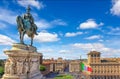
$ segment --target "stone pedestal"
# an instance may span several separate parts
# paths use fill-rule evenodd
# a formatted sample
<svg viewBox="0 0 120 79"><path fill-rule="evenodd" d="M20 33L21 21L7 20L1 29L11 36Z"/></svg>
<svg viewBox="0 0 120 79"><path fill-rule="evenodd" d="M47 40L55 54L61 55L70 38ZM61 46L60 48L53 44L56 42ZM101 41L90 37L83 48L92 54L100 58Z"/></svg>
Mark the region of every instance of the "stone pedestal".
<svg viewBox="0 0 120 79"><path fill-rule="evenodd" d="M5 74L4 74L2 79L44 79L42 75L39 70L40 60L40 58L42 54L38 53L36 48L35 47L21 44L13 44L12 48L11 50L7 50L3 52L7 55L8 55L8 58L5 64Z"/></svg>

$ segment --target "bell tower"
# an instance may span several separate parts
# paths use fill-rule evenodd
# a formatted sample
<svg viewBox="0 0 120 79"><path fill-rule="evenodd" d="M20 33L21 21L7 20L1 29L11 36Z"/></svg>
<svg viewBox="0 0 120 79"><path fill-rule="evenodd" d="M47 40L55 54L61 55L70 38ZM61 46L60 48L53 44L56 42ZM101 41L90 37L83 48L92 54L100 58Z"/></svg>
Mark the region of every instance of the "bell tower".
<svg viewBox="0 0 120 79"><path fill-rule="evenodd" d="M95 63L100 63L101 62L100 59L100 52L95 51L91 51L87 54L88 56L88 64Z"/></svg>

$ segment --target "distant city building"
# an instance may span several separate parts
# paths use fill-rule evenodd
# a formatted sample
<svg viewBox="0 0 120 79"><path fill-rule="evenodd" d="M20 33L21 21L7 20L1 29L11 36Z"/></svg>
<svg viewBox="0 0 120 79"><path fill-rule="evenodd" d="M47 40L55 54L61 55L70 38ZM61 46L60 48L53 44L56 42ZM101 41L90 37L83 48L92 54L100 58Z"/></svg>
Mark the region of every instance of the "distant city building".
<svg viewBox="0 0 120 79"><path fill-rule="evenodd" d="M38 53L40 54L40 62L38 63L42 64L43 60L43 57L42 53Z"/></svg>
<svg viewBox="0 0 120 79"><path fill-rule="evenodd" d="M90 51L92 52L88 53L88 63L87 64L92 68L92 72L90 73L88 73L88 74L90 78L91 79L120 79L120 58L101 58L100 55L101 55L100 52L94 51Z"/></svg>
<svg viewBox="0 0 120 79"><path fill-rule="evenodd" d="M69 72L80 72L80 60L71 60L69 63Z"/></svg>
<svg viewBox="0 0 120 79"><path fill-rule="evenodd" d="M42 65L45 66L45 71L41 71L41 73L44 75L48 75L46 74L50 73L50 63L48 62L43 62Z"/></svg>
<svg viewBox="0 0 120 79"><path fill-rule="evenodd" d="M50 59L44 59L43 62L46 66L48 70L46 71L49 72L64 72L65 68L68 67L69 67L69 72L74 73L76 73L82 76L79 77L82 78L84 77L86 79L120 79L120 58L101 58L101 53L96 51L91 51L86 55L88 55L88 59L71 60L63 60L62 58L58 58L57 60L52 59L54 58Z"/></svg>
<svg viewBox="0 0 120 79"><path fill-rule="evenodd" d="M65 60L61 59L63 58L58 58L54 64L55 64L55 71L58 72L64 72L65 68L66 68L66 64Z"/></svg>
<svg viewBox="0 0 120 79"><path fill-rule="evenodd" d="M43 76L44 75L48 75L47 74L54 71L54 66L51 66L55 61L53 58L51 59L43 59L42 65L45 66L46 70L44 71L42 71Z"/></svg>
<svg viewBox="0 0 120 79"><path fill-rule="evenodd" d="M43 60L43 64L46 64L47 62L47 68L49 64L49 71L52 72L60 72L61 73L62 71L63 73L66 67L66 61L61 58L59 58L56 60L55 61L52 57L52 59L45 59Z"/></svg>

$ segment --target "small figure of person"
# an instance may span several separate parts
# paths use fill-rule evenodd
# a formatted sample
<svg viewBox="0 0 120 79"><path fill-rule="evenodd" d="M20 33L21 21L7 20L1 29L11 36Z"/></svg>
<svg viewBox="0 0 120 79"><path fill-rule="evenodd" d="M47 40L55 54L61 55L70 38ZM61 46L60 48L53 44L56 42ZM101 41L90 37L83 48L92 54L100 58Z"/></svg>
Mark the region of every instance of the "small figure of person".
<svg viewBox="0 0 120 79"><path fill-rule="evenodd" d="M25 62L24 65L24 72L26 75L29 71L29 67L28 62Z"/></svg>
<svg viewBox="0 0 120 79"><path fill-rule="evenodd" d="M22 61L18 61L17 64L17 73L18 75L22 74L23 68L23 62Z"/></svg>
<svg viewBox="0 0 120 79"><path fill-rule="evenodd" d="M15 71L15 63L14 63L12 58L9 58L10 63L9 66L10 71L10 75L14 75Z"/></svg>
<svg viewBox="0 0 120 79"><path fill-rule="evenodd" d="M10 67L9 69L10 63L9 59L8 59L5 64L5 74L10 74Z"/></svg>

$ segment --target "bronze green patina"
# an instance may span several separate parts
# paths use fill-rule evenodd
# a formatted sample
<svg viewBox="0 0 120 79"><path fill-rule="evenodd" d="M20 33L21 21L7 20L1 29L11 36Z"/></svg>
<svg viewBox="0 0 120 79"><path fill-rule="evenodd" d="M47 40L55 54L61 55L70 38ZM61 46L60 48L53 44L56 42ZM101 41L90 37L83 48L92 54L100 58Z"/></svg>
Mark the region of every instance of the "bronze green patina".
<svg viewBox="0 0 120 79"><path fill-rule="evenodd" d="M30 11L31 10L29 5L28 7L25 14L22 16L17 16L16 21L17 21L17 25L20 36L20 43L23 44L24 44L24 40L23 42L24 38L24 35L27 34L29 38L30 36L31 39L31 44L32 46L33 42L34 35L37 35L36 30L37 32L37 27L35 23L34 24L34 19L31 14Z"/></svg>

